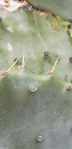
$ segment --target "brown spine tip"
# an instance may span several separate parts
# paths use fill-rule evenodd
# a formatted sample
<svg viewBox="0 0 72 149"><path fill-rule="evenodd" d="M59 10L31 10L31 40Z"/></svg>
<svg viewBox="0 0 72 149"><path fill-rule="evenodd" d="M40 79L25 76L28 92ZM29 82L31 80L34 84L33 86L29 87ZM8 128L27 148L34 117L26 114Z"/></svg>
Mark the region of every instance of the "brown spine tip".
<svg viewBox="0 0 72 149"><path fill-rule="evenodd" d="M22 60L20 59L17 61L18 58L14 58L14 62L18 61L17 62L16 64L18 65L22 65Z"/></svg>

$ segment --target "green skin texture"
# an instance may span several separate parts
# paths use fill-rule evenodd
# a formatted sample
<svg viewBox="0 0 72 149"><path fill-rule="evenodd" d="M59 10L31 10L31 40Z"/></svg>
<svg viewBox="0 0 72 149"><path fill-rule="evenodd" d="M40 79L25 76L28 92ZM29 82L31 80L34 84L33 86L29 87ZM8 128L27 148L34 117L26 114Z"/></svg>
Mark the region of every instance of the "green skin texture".
<svg viewBox="0 0 72 149"><path fill-rule="evenodd" d="M0 149L58 149L72 149L72 92L68 92L63 90L66 83L71 81L72 77L72 65L69 61L69 58L72 54L72 43L67 34L64 30L62 26L62 21L60 18L57 20L51 16L40 16L36 13L20 12L21 11L10 14L7 13L1 25L0 30L0 70L7 70L12 64L14 58L23 56L23 52L27 59L25 69L20 68L16 69L5 78L0 78ZM48 78L43 74L51 70L56 60L57 54L59 57L59 61L52 77ZM34 82L38 84L38 88L37 92L31 93L29 89L29 84ZM44 60L43 54L45 51L49 51L49 57ZM36 140L39 135L43 135L43 142L37 142ZM12 51L8 51L8 46L7 48L8 41L12 45L13 49ZM55 30L52 24L57 23L60 30ZM12 33L6 30L7 27L12 27L14 32Z"/></svg>
<svg viewBox="0 0 72 149"><path fill-rule="evenodd" d="M50 10L58 15L59 15L68 19L72 19L72 6L71 8L72 4L72 0L28 0L34 7L44 10Z"/></svg>

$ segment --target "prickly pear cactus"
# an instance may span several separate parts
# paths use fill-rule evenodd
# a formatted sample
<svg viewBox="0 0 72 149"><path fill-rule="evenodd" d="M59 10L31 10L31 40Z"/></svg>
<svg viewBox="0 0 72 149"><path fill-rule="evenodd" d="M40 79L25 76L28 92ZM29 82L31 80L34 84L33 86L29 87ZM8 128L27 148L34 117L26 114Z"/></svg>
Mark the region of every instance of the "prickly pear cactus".
<svg viewBox="0 0 72 149"><path fill-rule="evenodd" d="M69 24L64 20L59 17L56 17L49 13L38 12L34 12L30 13L24 10L20 10L13 13L7 13L1 12L3 18L1 19L0 26L0 149L60 149L72 149L72 46L71 31L70 27L70 32L66 31L70 24Z"/></svg>

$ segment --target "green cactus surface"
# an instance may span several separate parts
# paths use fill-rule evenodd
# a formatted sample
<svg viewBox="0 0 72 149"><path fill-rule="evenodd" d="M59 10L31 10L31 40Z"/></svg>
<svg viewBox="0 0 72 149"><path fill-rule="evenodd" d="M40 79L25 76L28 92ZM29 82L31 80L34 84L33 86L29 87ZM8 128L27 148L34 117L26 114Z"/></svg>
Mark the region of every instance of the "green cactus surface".
<svg viewBox="0 0 72 149"><path fill-rule="evenodd" d="M37 8L44 10L47 10L45 11L50 10L58 15L62 16L66 18L72 19L72 6L71 8L72 4L72 0L27 0Z"/></svg>
<svg viewBox="0 0 72 149"><path fill-rule="evenodd" d="M31 12L21 10L11 13L5 13L1 11L0 15L1 15L2 20L0 23L0 149L72 149L72 45L71 28L71 24L65 20L57 16L53 16L52 14L37 11ZM67 27L70 25L70 28Z"/></svg>

